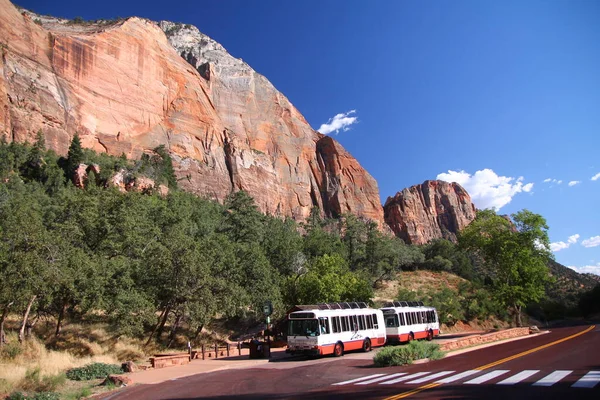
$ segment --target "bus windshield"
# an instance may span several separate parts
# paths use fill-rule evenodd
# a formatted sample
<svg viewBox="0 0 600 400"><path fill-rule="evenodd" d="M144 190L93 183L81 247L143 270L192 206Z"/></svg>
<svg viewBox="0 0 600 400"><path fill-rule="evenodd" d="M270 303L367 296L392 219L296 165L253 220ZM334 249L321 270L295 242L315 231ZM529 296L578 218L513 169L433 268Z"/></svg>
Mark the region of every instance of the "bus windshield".
<svg viewBox="0 0 600 400"><path fill-rule="evenodd" d="M289 336L315 336L319 335L318 325L318 321L315 319L307 319L303 320L289 320Z"/></svg>
<svg viewBox="0 0 600 400"><path fill-rule="evenodd" d="M399 327L399 322L398 315L396 314L392 315L386 315L386 327Z"/></svg>

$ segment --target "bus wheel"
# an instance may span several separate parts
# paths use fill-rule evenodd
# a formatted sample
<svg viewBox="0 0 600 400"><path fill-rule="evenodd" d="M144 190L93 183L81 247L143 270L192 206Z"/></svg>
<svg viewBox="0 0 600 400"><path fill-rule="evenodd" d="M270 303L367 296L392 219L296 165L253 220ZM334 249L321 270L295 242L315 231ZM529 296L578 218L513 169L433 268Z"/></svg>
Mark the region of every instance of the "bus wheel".
<svg viewBox="0 0 600 400"><path fill-rule="evenodd" d="M334 353L333 353L335 357L339 357L343 355L344 351L343 349L343 345L339 342L335 345L334 349Z"/></svg>
<svg viewBox="0 0 600 400"><path fill-rule="evenodd" d="M414 340L414 334L411 332L410 332L408 337L408 341L409 343Z"/></svg>
<svg viewBox="0 0 600 400"><path fill-rule="evenodd" d="M363 343L363 350L364 352L368 352L371 351L371 342L369 338L366 338Z"/></svg>
<svg viewBox="0 0 600 400"><path fill-rule="evenodd" d="M433 331L430 329L427 333L427 341L431 341L433 338Z"/></svg>

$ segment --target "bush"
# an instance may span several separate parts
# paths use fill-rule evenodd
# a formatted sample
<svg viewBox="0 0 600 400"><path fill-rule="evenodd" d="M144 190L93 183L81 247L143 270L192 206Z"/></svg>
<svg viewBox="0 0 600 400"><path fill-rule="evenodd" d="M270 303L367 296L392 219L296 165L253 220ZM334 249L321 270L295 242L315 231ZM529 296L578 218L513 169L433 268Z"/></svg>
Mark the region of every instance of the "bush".
<svg viewBox="0 0 600 400"><path fill-rule="evenodd" d="M97 363L93 363L86 366L79 368L74 368L66 372L66 376L71 380L81 381L85 380L100 379L106 378L108 375L115 374L119 374L123 372L119 365L111 364Z"/></svg>
<svg viewBox="0 0 600 400"><path fill-rule="evenodd" d="M410 364L415 360L427 358L431 360L441 359L445 354L439 349L439 345L435 343L411 341L408 345L393 347L386 347L377 353L374 357L374 363L376 367L398 366Z"/></svg>
<svg viewBox="0 0 600 400"><path fill-rule="evenodd" d="M60 398L59 393L49 392L44 392L34 393L30 395L25 394L21 392L15 392L6 398L6 400L59 400Z"/></svg>
<svg viewBox="0 0 600 400"><path fill-rule="evenodd" d="M10 342L1 348L0 353L0 357L6 359L12 360L19 356L23 351L22 347L17 343L13 342Z"/></svg>
<svg viewBox="0 0 600 400"><path fill-rule="evenodd" d="M20 388L27 391L38 392L52 392L60 387L65 383L66 379L64 374L45 376L41 376L41 368L37 367L32 369L27 370L25 377L20 384Z"/></svg>

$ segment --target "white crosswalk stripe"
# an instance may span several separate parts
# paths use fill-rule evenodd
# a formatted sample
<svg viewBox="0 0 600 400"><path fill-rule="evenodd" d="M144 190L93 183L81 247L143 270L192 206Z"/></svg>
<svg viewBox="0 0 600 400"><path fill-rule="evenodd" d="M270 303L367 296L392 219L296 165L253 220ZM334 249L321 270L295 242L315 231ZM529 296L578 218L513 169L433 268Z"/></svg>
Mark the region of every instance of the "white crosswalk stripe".
<svg viewBox="0 0 600 400"><path fill-rule="evenodd" d="M396 374L387 375L365 381L362 381L355 384L357 385L365 385L389 379L392 379L396 377L406 375L406 373L394 373Z"/></svg>
<svg viewBox="0 0 600 400"><path fill-rule="evenodd" d="M543 378L534 383L533 386L551 386L553 385L574 371L570 370L558 370L556 371L555 371Z"/></svg>
<svg viewBox="0 0 600 400"><path fill-rule="evenodd" d="M520 382L533 375L541 371L539 370L525 370L521 372L506 379L502 381L497 383L499 385L513 385Z"/></svg>
<svg viewBox="0 0 600 400"><path fill-rule="evenodd" d="M470 370L451 376L441 380L436 381L435 383L443 384L447 383L451 383L465 378L475 374L481 372L480 370Z"/></svg>
<svg viewBox="0 0 600 400"><path fill-rule="evenodd" d="M596 386L600 381L600 371L590 371L584 376L580 379L574 384L573 383L572 387L579 388L592 388Z"/></svg>
<svg viewBox="0 0 600 400"><path fill-rule="evenodd" d="M341 382L332 384L335 385L343 385L350 384L365 380L372 378L379 377L386 375L388 374L373 374L375 375L371 375L354 379Z"/></svg>
<svg viewBox="0 0 600 400"><path fill-rule="evenodd" d="M509 370L495 370L466 382L463 383L466 384L470 384L477 385L486 382L499 376L509 372Z"/></svg>
<svg viewBox="0 0 600 400"><path fill-rule="evenodd" d="M468 370L463 372L457 373L454 371L440 371L435 373L427 371L418 372L410 374L404 372L389 374L374 374L331 384L335 385L368 385L372 384L389 385L400 383L411 385L416 385L428 382L432 382L436 384L447 384L464 380L474 375L481 374L470 380L462 382L462 384L475 385L483 384L503 375L508 374L511 370L494 370L485 372L481 370ZM549 387L559 382L574 372L571 370L557 370L532 383L533 386ZM600 371L589 371L573 384L570 386L573 388L594 388L600 384ZM533 376L540 373L540 370L525 370L521 371L514 371L509 377L496 383L498 385L513 385L520 383Z"/></svg>
<svg viewBox="0 0 600 400"><path fill-rule="evenodd" d="M435 379L454 373L456 371L441 371L441 372L431 375L418 379L407 382L407 384L418 384L423 383L427 381Z"/></svg>
<svg viewBox="0 0 600 400"><path fill-rule="evenodd" d="M430 372L420 372L416 373L387 381L382 382L379 384L382 384L387 385L401 382L415 378L428 374L430 374Z"/></svg>

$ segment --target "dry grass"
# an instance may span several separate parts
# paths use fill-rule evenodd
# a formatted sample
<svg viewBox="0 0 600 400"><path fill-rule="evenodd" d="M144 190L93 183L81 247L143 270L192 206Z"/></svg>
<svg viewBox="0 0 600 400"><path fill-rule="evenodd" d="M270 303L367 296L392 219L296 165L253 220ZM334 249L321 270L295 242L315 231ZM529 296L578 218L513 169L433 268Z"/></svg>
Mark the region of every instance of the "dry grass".
<svg viewBox="0 0 600 400"><path fill-rule="evenodd" d="M15 331L7 333L8 344L0 351L0 397L16 390L26 390L35 391L49 388L60 392L84 390L79 382L74 386L68 380L65 384L64 373L69 369L86 365L95 362L115 364L129 360L138 361L147 358L147 354L156 352L154 346L143 351L141 340L113 336L108 333L104 324L67 324L57 338L54 334L52 324L36 327L36 337L50 337L45 343L34 336L21 345L18 341Z"/></svg>
<svg viewBox="0 0 600 400"><path fill-rule="evenodd" d="M399 273L396 280L388 281L383 282L380 287L375 290L374 302L383 302L397 299L398 290L401 288L415 292L421 291L425 292L433 289L446 287L455 290L457 289L460 283L465 282L463 278L453 274L445 272L419 271L409 271Z"/></svg>
<svg viewBox="0 0 600 400"><path fill-rule="evenodd" d="M118 359L113 354L97 354L90 356L79 357L69 352L50 350L39 340L35 338L31 338L20 346L21 353L13 358L7 357L3 350L0 366L0 393L6 393L16 390L34 390L51 385L50 382L56 382L60 386L60 377L66 370L76 367L80 367L93 362L118 363ZM17 339L16 334L9 334L7 338L11 346L16 346Z"/></svg>
<svg viewBox="0 0 600 400"><path fill-rule="evenodd" d="M389 301L397 299L399 289L410 290L408 291L425 293L446 288L457 291L460 284L467 281L459 276L446 272L420 271L409 271L399 273L396 280L383 282L380 287L375 290L374 301L379 304ZM451 326L442 325L441 329L445 333L454 333L468 331L485 331L500 328L504 328L509 327L509 324L494 317L491 317L483 321L475 320L466 322L464 321L458 321L455 325Z"/></svg>

